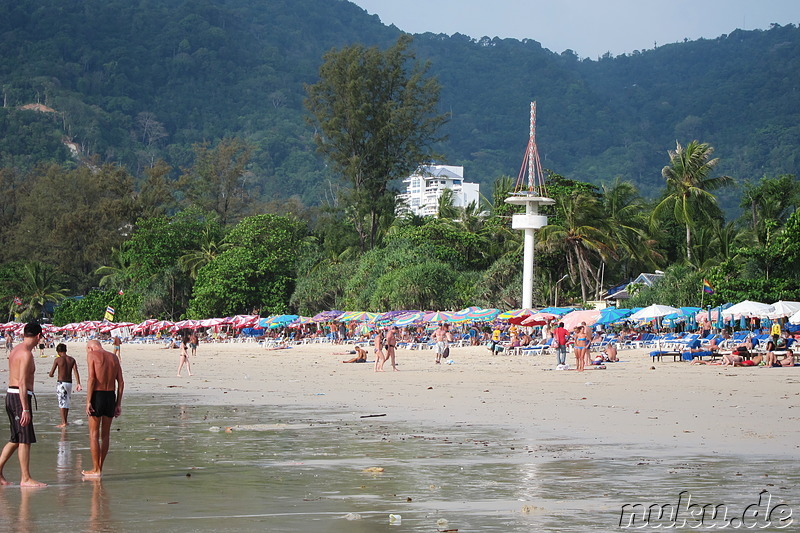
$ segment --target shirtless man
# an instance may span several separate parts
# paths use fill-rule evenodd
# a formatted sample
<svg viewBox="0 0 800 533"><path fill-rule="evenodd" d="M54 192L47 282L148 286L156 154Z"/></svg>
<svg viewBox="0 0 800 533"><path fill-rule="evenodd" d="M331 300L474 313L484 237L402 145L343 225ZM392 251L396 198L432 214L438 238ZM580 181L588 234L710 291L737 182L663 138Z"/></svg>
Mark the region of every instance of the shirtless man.
<svg viewBox="0 0 800 533"><path fill-rule="evenodd" d="M386 347L387 357L389 360L392 367L393 371L398 371L395 358L396 354L397 334L398 326L393 326L388 329L386 340Z"/></svg>
<svg viewBox="0 0 800 533"><path fill-rule="evenodd" d="M120 361L121 361L121 346L122 342L120 337L118 336L114 336L113 339L113 350L114 356L115 354Z"/></svg>
<svg viewBox="0 0 800 533"><path fill-rule="evenodd" d="M198 345L199 341L198 336L196 330L193 330L189 337L189 344L191 351L191 356L196 356L196 352Z"/></svg>
<svg viewBox="0 0 800 533"><path fill-rule="evenodd" d="M374 351L376 358L374 369L375 372L383 372L383 366L385 362L385 358L383 352L383 341L384 339L382 330L378 329L375 336L373 340Z"/></svg>
<svg viewBox="0 0 800 533"><path fill-rule="evenodd" d="M351 355L355 354L357 356L349 360L343 360L342 363L363 363L367 362L367 353L364 349L359 346L355 346L353 351L347 352L334 352L335 355L339 355L346 354Z"/></svg>
<svg viewBox="0 0 800 533"><path fill-rule="evenodd" d="M30 461L30 445L36 441L32 420L31 403L33 391L35 367L34 358L32 350L39 344L42 333L41 326L37 323L29 323L24 327L23 336L23 342L15 347L9 355L9 372L8 387L5 403L11 426L11 438L0 454L0 485L11 485L3 476L3 468L13 453L17 450L21 474L20 487L42 487L47 485L31 478L29 469Z"/></svg>
<svg viewBox="0 0 800 533"><path fill-rule="evenodd" d="M437 330L434 331L433 336L436 343L436 364L441 364L441 360L445 352L445 350L449 348L449 344L453 339L452 335L449 331L449 324L442 323Z"/></svg>
<svg viewBox="0 0 800 533"><path fill-rule="evenodd" d="M56 347L57 356L50 371L49 376L53 377L57 368L58 374L56 390L58 402L60 410L62 423L56 427L63 428L68 425L68 415L71 403L72 383L72 375L74 374L77 382L76 389L79 393L81 389L80 377L75 359L67 354L67 348L65 344L61 343Z"/></svg>
<svg viewBox="0 0 800 533"><path fill-rule="evenodd" d="M87 478L101 478L102 470L109 448L109 439L111 424L114 418L120 416L124 384L121 366L117 357L113 354L103 349L98 340L90 340L87 344L87 356L88 372L86 413L89 419L89 425L90 447L93 465L92 470L82 471L82 475Z"/></svg>
<svg viewBox="0 0 800 533"><path fill-rule="evenodd" d="M7 356L9 355L14 346L13 341L14 339L12 334L9 330L5 334L5 345Z"/></svg>

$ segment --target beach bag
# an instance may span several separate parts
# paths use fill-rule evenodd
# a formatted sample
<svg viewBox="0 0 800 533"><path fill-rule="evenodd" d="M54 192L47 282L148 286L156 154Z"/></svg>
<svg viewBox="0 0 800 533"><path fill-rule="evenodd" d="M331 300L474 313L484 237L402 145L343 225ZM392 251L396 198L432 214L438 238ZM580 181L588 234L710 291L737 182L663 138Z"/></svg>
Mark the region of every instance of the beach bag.
<svg viewBox="0 0 800 533"><path fill-rule="evenodd" d="M450 352L450 348L448 345L443 352L442 355L443 358L449 358Z"/></svg>

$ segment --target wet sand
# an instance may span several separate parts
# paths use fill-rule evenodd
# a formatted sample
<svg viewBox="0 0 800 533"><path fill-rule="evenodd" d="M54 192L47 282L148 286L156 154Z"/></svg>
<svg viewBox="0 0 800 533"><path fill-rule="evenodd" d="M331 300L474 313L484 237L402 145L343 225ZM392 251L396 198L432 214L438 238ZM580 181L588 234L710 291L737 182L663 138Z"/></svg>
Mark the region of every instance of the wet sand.
<svg viewBox="0 0 800 533"><path fill-rule="evenodd" d="M794 412L800 408L800 369L734 368L651 361L644 351L622 351L622 362L583 372L552 370L554 356L493 356L484 348L453 348L453 364L435 365L433 351L398 351L399 372L374 373L372 364L342 364L344 346L316 345L268 352L255 344L202 344L192 362L193 377L175 377L179 352L152 345L123 345L126 393L122 417L115 421L103 481L82 481L79 472L90 461L82 393L74 393L69 429L59 431L53 379L46 377L52 358L37 358L37 443L32 449L32 475L51 486L40 490L0 488L0 530L49 531L65 527L85 531L138 531L147 528L175 531L433 531L585 531L617 529L622 505L675 503L681 491L690 491L695 502L729 505L732 518L758 500L760 491L767 490L774 502L799 511L800 472L794 465L800 444ZM71 342L68 352L78 359L84 380L84 345ZM6 469L8 479L18 480L16 458ZM400 526L389 526L389 513L403 516Z"/></svg>
<svg viewBox="0 0 800 533"><path fill-rule="evenodd" d="M330 354L348 346L310 345L269 352L252 343L202 344L192 361L194 377L176 378L178 352L147 345L126 345L122 351L128 391L176 395L202 404L287 405L348 411L359 415L386 414L389 420L446 424L463 423L500 426L526 436L550 438L579 443L624 444L628 446L677 448L698 453L733 451L742 454L778 451L784 456L800 456L800 368L755 368L691 365L681 362L652 362L646 350L621 350L621 362L608 364L606 370L555 371L554 355L520 356L492 356L485 347L452 348L452 364L434 365L434 351L398 350L399 372L374 373L372 364L342 364L349 356ZM82 355L82 345L74 344L69 349Z"/></svg>

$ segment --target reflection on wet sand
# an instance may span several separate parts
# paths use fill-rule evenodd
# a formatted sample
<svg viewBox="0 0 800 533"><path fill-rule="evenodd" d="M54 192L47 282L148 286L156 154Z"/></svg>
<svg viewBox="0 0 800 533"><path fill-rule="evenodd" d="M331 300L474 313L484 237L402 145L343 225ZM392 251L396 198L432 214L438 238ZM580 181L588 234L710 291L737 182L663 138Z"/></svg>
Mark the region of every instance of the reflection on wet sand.
<svg viewBox="0 0 800 533"><path fill-rule="evenodd" d="M84 481L87 484L92 485L92 493L88 527L88 532L103 532L114 531L109 495L105 489L101 478Z"/></svg>
<svg viewBox="0 0 800 533"><path fill-rule="evenodd" d="M35 459L44 481L57 480L47 489L33 491L10 487L0 490L0 512L17 530L38 531L72 530L135 532L148 529L181 532L204 530L366 532L388 527L388 514L402 515L402 531L431 531L442 518L459 531L585 531L615 529L621 506L642 501L660 501L685 489L710 502L709 492L733 507L767 479L777 487L798 487L800 473L789 464L768 458L759 461L730 457L683 457L668 449L652 450L652 457L643 457L623 446L586 446L521 439L504 430L463 424L447 427L410 427L401 421L361 419L351 413L280 408L182 405L163 405L148 397L132 397L110 440L117 453L108 456L108 472L102 480L80 480L82 459L90 461L87 428L43 431Z"/></svg>

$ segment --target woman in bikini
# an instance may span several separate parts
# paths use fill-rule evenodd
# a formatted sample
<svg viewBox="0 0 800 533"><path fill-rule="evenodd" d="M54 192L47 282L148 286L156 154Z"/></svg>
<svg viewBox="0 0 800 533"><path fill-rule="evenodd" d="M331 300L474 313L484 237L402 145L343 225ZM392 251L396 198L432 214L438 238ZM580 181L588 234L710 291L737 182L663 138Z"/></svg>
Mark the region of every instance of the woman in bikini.
<svg viewBox="0 0 800 533"><path fill-rule="evenodd" d="M576 326L573 331L574 343L573 347L576 360L576 370L583 371L585 367L586 362L584 350L588 345L588 339L584 331L583 326Z"/></svg>
<svg viewBox="0 0 800 533"><path fill-rule="evenodd" d="M188 375L192 376L187 347L189 340L188 336L184 335L181 341L178 372L176 376L181 377L181 371L185 363L187 369Z"/></svg>
<svg viewBox="0 0 800 533"><path fill-rule="evenodd" d="M383 351L383 343L384 339L382 330L378 329L375 336L373 340L374 347L374 351L376 358L374 370L376 372L380 372L384 371L383 366L385 361L385 357Z"/></svg>

